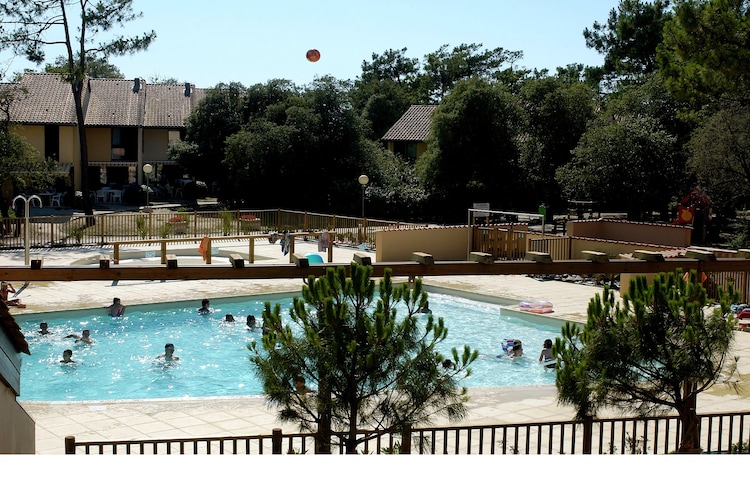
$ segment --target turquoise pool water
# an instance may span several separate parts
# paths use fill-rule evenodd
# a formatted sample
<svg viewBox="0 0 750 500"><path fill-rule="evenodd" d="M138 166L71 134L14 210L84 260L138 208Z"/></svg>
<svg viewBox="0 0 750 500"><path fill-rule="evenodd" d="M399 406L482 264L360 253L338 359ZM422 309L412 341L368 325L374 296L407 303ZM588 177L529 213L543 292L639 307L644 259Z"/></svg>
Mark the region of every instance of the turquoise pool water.
<svg viewBox="0 0 750 500"><path fill-rule="evenodd" d="M31 356L23 355L20 399L32 401L80 401L241 396L263 394L249 361L248 342L260 336L260 331L247 329L245 317L252 313L260 322L264 301L279 302L287 318L291 295L277 295L211 300L212 314L198 315L200 301L128 307L124 317L114 318L103 315L101 310L71 311L17 316L17 320L29 343ZM473 374L465 381L468 387L545 385L554 383L554 374L537 363L544 339L559 336L560 324L545 317L537 317L503 309L500 305L439 293L429 293L430 307L435 316L442 316L450 332L440 348L446 355L454 345L460 351L466 343L481 354L473 366ZM525 356L518 359L497 358L504 338L517 338L523 341ZM166 363L155 358L164 352L165 343L174 343L179 362ZM89 328L93 344L83 344L65 336L80 333ZM66 348L73 351L74 364L59 363ZM37 333L41 321L48 322L50 335L41 335ZM227 312L237 319L233 324L224 321Z"/></svg>

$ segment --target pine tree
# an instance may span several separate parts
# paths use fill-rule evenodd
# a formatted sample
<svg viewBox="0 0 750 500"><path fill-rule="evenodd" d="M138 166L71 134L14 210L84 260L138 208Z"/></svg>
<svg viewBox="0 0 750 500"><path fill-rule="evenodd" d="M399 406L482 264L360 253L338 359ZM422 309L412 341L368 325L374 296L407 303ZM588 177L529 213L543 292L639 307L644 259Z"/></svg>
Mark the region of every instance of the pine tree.
<svg viewBox="0 0 750 500"><path fill-rule="evenodd" d="M372 429L377 434L400 432L405 424L428 423L434 416L443 415L455 422L466 415L467 390L458 384L471 373L469 366L479 354L466 346L461 354L453 347L451 359L445 359L437 348L449 333L442 318L435 319L431 314L421 322L419 309L426 304L428 297L419 278L410 289L408 284L394 285L388 269L379 283L379 293L376 297L376 282L371 280L372 268L352 262L348 277L346 267L329 268L321 278L310 276L302 289L302 297L294 297L289 313L292 322L299 327L296 331L283 320L279 305L266 302L263 314L263 341L250 343L251 361L262 382L268 402L278 407L281 421L298 421L301 430L316 433L316 453L330 453L334 433L343 433L346 453L356 453L357 446L367 438L356 433L361 429Z"/></svg>
<svg viewBox="0 0 750 500"><path fill-rule="evenodd" d="M644 275L631 280L629 292L623 295L622 305L616 300L614 292L606 286L601 295L597 295L589 302L587 323L582 331L576 326L567 324L553 350L559 359L556 380L559 403L575 406L579 421L594 418L599 409L609 407L643 416L677 411L681 425L680 453L699 452L699 431L696 404L698 394L714 385L725 375L736 371L736 360L727 360L734 338L734 317L730 313L730 299L737 299L731 287L728 291L719 290L719 302L713 308L695 270L683 275L680 269L673 273L655 275L651 286Z"/></svg>

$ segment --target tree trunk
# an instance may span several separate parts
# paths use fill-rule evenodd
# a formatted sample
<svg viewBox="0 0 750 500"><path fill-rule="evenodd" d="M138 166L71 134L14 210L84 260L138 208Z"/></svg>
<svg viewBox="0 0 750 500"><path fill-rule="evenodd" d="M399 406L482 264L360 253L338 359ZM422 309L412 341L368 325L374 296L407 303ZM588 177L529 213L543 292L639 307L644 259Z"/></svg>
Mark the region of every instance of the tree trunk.
<svg viewBox="0 0 750 500"><path fill-rule="evenodd" d="M324 381L326 377L321 377L321 381L319 386L318 399L319 417L318 428L315 437L315 454L331 454L331 448L332 433L331 424L331 393L330 386Z"/></svg>
<svg viewBox="0 0 750 500"><path fill-rule="evenodd" d="M700 443L700 432L699 419L697 415L696 407L697 393L691 392L685 400L679 405L676 408L678 412L681 425L681 438L678 453L693 454L701 452Z"/></svg>
<svg viewBox="0 0 750 500"><path fill-rule="evenodd" d="M83 81L72 82L72 89L74 100L78 125L78 131L80 154L80 164L81 178L82 200L84 212L86 216L86 227L94 226L96 222L94 217L89 194L88 177L88 155L86 131L82 103Z"/></svg>

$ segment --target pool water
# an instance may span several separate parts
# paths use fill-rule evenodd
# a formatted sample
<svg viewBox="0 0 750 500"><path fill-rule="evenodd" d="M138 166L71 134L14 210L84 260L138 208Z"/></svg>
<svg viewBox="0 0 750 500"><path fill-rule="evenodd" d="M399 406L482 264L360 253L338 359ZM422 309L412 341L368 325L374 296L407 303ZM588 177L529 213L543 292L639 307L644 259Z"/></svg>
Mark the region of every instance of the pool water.
<svg viewBox="0 0 750 500"><path fill-rule="evenodd" d="M244 322L248 314L254 314L260 323L265 300L279 303L287 321L291 295L275 295L211 300L212 314L198 315L200 301L128 307L123 317L115 318L104 315L101 310L71 311L18 316L17 320L29 344L31 355L22 357L20 400L37 401L87 401L261 395L262 389L249 360L248 342L260 339L260 330L249 330ZM440 293L429 293L432 314L444 318L449 334L439 349L447 356L454 345L461 352L466 343L481 355L472 365L473 374L464 382L467 387L545 385L554 383L554 371L543 367L537 361L544 339L559 336L560 323L505 309L498 305ZM505 338L517 338L523 341L525 356L514 360L496 356L503 354L502 343ZM173 343L180 361L166 363L155 358L164 352L165 343ZM64 336L80 333L89 328L93 344L85 344ZM59 362L65 349L71 349L76 363L64 364ZM41 321L48 322L50 335L41 335L37 333ZM228 312L237 320L231 324L223 320Z"/></svg>

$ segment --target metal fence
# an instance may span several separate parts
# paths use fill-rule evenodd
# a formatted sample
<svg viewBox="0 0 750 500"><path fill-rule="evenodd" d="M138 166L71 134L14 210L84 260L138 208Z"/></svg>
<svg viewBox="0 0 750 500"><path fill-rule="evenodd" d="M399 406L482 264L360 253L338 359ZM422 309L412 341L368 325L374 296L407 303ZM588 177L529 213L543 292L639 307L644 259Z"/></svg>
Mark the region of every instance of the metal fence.
<svg viewBox="0 0 750 500"><path fill-rule="evenodd" d="M678 451L681 427L677 416L594 419L588 424L572 421L466 426L434 427L393 432L360 431L359 436L364 439L356 451L362 454L393 454L404 453L433 455L512 454L534 455L575 454L670 454ZM313 454L315 449L315 435L307 433L284 433L278 428L271 435L238 436L120 441L100 441L78 442L70 435L65 440L65 454L228 454ZM720 454L749 453L750 412L736 412L700 415L700 443L703 453ZM344 454L343 434L337 435L331 453Z"/></svg>

